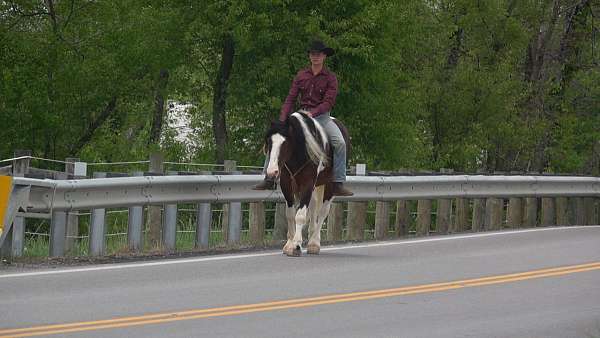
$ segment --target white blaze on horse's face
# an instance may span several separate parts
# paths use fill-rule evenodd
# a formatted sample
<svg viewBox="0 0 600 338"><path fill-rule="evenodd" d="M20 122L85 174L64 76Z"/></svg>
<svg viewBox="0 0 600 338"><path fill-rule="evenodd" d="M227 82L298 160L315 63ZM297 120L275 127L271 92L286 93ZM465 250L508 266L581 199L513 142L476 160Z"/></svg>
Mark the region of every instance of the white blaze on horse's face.
<svg viewBox="0 0 600 338"><path fill-rule="evenodd" d="M276 177L279 173L278 160L281 150L283 144L286 138L277 133L271 136L271 142L272 144L270 154L269 162L267 168L267 176L272 177Z"/></svg>

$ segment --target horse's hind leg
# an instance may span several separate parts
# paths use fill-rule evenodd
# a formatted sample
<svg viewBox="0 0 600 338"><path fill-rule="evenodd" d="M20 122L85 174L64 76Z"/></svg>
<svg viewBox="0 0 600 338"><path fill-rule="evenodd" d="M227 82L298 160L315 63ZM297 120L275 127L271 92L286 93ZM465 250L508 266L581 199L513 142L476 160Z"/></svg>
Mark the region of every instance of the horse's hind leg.
<svg viewBox="0 0 600 338"><path fill-rule="evenodd" d="M322 222L320 222L321 211L323 207L323 202L324 186L316 187L311 200L311 204L309 208L310 212L309 231L309 239L307 247L307 253L312 254L319 254L320 250L320 235L321 230Z"/></svg>

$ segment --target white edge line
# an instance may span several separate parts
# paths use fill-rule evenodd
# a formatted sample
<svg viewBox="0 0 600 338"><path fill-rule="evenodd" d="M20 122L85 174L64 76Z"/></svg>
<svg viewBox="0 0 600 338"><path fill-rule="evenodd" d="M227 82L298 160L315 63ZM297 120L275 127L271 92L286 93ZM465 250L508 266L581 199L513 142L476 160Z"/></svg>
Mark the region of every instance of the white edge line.
<svg viewBox="0 0 600 338"><path fill-rule="evenodd" d="M114 264L84 268L75 268L56 270L51 270L21 273L16 273L0 275L0 279L48 275L82 272L125 269L178 264L197 263L211 261L230 260L280 255L282 255L281 250L263 253L213 256L209 257L178 259L170 259L156 262L134 263L124 263ZM562 230L592 228L600 228L600 224L590 226L580 226L554 227L519 230L461 235L457 235L420 239L397 240L363 244L335 246L322 248L321 251L333 251L374 247L417 244L422 243L486 237L511 235L516 234L557 230Z"/></svg>

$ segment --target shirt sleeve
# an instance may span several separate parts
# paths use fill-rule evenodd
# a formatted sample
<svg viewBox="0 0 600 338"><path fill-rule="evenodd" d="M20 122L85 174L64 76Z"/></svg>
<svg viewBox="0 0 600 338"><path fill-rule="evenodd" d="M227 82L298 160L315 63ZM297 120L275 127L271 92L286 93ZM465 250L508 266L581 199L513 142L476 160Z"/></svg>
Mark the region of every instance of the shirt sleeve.
<svg viewBox="0 0 600 338"><path fill-rule="evenodd" d="M299 93L300 81L300 74L297 74L293 80L291 87L282 107L280 113L280 118L279 116L280 121L285 121L288 117L293 108Z"/></svg>
<svg viewBox="0 0 600 338"><path fill-rule="evenodd" d="M313 117L318 116L326 112L330 112L335 104L338 91L338 82L336 76L332 74L328 80L326 91L322 103L320 104L311 111Z"/></svg>

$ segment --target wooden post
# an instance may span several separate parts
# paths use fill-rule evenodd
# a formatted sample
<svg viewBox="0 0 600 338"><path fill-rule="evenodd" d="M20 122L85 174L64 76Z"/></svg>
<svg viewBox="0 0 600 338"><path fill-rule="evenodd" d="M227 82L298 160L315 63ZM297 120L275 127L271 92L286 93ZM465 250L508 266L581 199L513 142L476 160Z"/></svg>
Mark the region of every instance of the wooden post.
<svg viewBox="0 0 600 338"><path fill-rule="evenodd" d="M597 224L596 220L595 209L595 202L593 197L585 197L583 198L584 208L584 216L585 220L584 224L587 225L593 225Z"/></svg>
<svg viewBox="0 0 600 338"><path fill-rule="evenodd" d="M534 198L525 198L524 216L524 220L523 222L526 228L527 227L536 227L538 223L537 218L538 205L538 201L537 198L533 197Z"/></svg>
<svg viewBox="0 0 600 338"><path fill-rule="evenodd" d="M523 215L523 199L518 197L513 197L509 199L507 219L507 226L510 228L518 228L522 227Z"/></svg>
<svg viewBox="0 0 600 338"><path fill-rule="evenodd" d="M256 246L262 245L264 244L265 226L266 219L265 214L265 206L263 202L254 202L249 204L249 235L251 243Z"/></svg>
<svg viewBox="0 0 600 338"><path fill-rule="evenodd" d="M452 213L452 199L437 199L436 222L436 234L448 234L450 229L450 225ZM453 172L452 169L441 168L440 171L441 174L449 174Z"/></svg>
<svg viewBox="0 0 600 338"><path fill-rule="evenodd" d="M395 226L396 236L401 237L407 236L409 234L410 218L410 205L409 201L403 200L398 200L396 203L396 209Z"/></svg>
<svg viewBox="0 0 600 338"><path fill-rule="evenodd" d="M555 199L556 221L556 225L560 225L565 226L570 225L568 214L568 198L566 197L558 197Z"/></svg>
<svg viewBox="0 0 600 338"><path fill-rule="evenodd" d="M388 237L389 223L389 218L390 220L389 213L390 211L389 202L383 201L376 201L376 208L375 231L375 240L382 240Z"/></svg>
<svg viewBox="0 0 600 338"><path fill-rule="evenodd" d="M556 199L552 198L545 197L541 199L541 226L552 226L556 225L556 213L555 200Z"/></svg>
<svg viewBox="0 0 600 338"><path fill-rule="evenodd" d="M341 202L334 202L331 206L327 220L327 240L333 242L342 240L343 231L344 211L344 204Z"/></svg>
<svg viewBox="0 0 600 338"><path fill-rule="evenodd" d="M432 200L418 200L417 205L416 233L417 236L428 236L431 224L431 218Z"/></svg>
<svg viewBox="0 0 600 338"><path fill-rule="evenodd" d="M161 237L162 227L162 206L152 205L147 207L148 225L148 242L153 249L161 249L162 243ZM164 172L164 155L160 153L154 153L150 155L149 172L154 175L162 175Z"/></svg>
<svg viewBox="0 0 600 338"><path fill-rule="evenodd" d="M498 230L502 229L503 211L503 199L495 198L487 198L486 200L485 213L485 217L484 226L486 230Z"/></svg>
<svg viewBox="0 0 600 338"><path fill-rule="evenodd" d="M585 213L585 209L584 198L582 197L575 197L574 200L574 217L575 221L574 224L577 225L585 225L586 221Z"/></svg>
<svg viewBox="0 0 600 338"><path fill-rule="evenodd" d="M363 240L366 221L367 202L348 202L348 213L347 217L348 233L348 239L353 240ZM356 164L355 175L362 176L366 175L366 166L363 164Z"/></svg>
<svg viewBox="0 0 600 338"><path fill-rule="evenodd" d="M287 239L288 228L286 214L286 203L277 202L276 205L274 220L273 241L276 243L283 241Z"/></svg>
<svg viewBox="0 0 600 338"><path fill-rule="evenodd" d="M484 223L485 217L485 200L483 199L478 198L473 200L473 208L472 227L472 231L474 232L478 232L483 230Z"/></svg>
<svg viewBox="0 0 600 338"><path fill-rule="evenodd" d="M463 232L467 229L470 208L469 207L469 200L462 198L455 198L456 211L456 215L453 224L452 222L453 227L450 232L452 233Z"/></svg>

